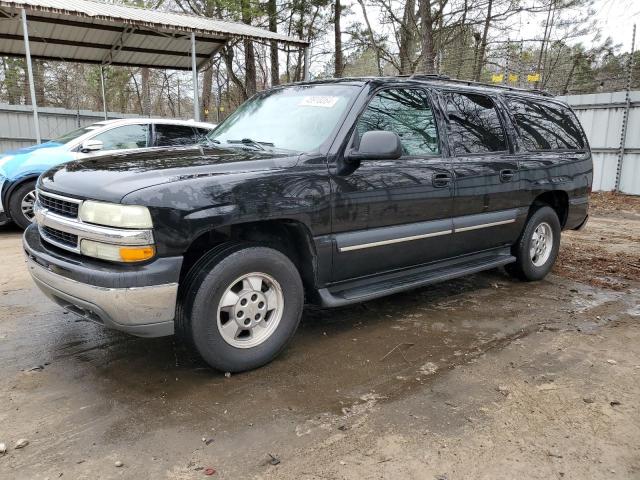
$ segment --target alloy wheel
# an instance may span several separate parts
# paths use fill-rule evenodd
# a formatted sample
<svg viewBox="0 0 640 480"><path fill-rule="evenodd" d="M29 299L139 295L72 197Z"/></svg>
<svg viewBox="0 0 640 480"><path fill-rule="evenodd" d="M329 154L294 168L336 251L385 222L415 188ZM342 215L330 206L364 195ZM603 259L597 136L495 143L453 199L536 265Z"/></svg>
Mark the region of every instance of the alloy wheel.
<svg viewBox="0 0 640 480"><path fill-rule="evenodd" d="M240 277L229 285L222 296L217 309L217 326L222 337L229 344L238 348L252 348L265 342L277 328L283 313L284 305L284 298L281 286L274 278L265 273L253 272Z"/></svg>

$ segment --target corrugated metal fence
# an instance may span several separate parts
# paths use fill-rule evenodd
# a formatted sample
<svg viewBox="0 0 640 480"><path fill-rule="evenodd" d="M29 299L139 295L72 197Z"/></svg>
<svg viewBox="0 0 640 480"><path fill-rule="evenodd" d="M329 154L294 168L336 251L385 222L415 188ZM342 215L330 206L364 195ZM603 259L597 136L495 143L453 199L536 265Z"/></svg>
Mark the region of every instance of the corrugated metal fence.
<svg viewBox="0 0 640 480"><path fill-rule="evenodd" d="M32 145L36 143L32 111L30 106L0 104L0 152L3 152ZM59 108L39 108L39 123L43 141L56 138L79 127L100 121L104 119L104 113L85 110L76 111ZM109 113L109 119L134 117L137 115L127 115L116 113Z"/></svg>
<svg viewBox="0 0 640 480"><path fill-rule="evenodd" d="M573 95L559 98L570 104L578 117L587 135L593 155L594 167L594 175L593 190L599 190L610 191L615 189L622 135L623 123L626 106L626 91L618 92L580 95ZM631 91L625 143L619 173L619 190L624 193L636 195L640 195L640 91Z"/></svg>
<svg viewBox="0 0 640 480"><path fill-rule="evenodd" d="M585 130L593 153L594 165L594 190L615 190L624 115L626 108L625 92L606 93L568 96L560 98L566 101L573 107ZM640 195L640 91L631 91L630 96L630 105L627 126L627 132L619 175L619 190L629 194ZM34 144L35 140L31 110L29 106L21 106L0 104L0 152ZM84 110L77 111L54 108L41 108L40 113L40 128L44 139L51 139L77 128L103 119L103 113ZM119 118L136 116L110 113L108 118Z"/></svg>

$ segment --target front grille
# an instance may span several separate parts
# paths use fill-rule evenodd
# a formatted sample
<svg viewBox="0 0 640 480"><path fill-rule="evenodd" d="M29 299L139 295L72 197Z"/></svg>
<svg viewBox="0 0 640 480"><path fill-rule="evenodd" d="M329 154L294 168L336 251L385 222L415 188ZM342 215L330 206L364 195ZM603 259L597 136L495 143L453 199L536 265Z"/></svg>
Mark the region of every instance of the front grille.
<svg viewBox="0 0 640 480"><path fill-rule="evenodd" d="M38 200L41 206L53 212L66 217L73 218L77 218L79 203L64 200L55 197L49 196L42 192L38 192Z"/></svg>
<svg viewBox="0 0 640 480"><path fill-rule="evenodd" d="M46 241L48 239L55 242L74 248L78 247L78 236L76 235L65 232L46 226L41 227L41 233L44 233L43 237Z"/></svg>

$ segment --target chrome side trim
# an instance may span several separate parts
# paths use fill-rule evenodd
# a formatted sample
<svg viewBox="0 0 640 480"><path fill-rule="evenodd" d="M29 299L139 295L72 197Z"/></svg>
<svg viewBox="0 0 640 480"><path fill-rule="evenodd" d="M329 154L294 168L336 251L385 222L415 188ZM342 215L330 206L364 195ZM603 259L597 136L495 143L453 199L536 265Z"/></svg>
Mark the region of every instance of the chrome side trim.
<svg viewBox="0 0 640 480"><path fill-rule="evenodd" d="M59 247L69 251L79 253L81 241L85 239L90 240L118 245L149 245L154 243L154 239L152 230L145 230L123 229L95 225L82 222L78 220L62 216L49 211L36 202L34 210L35 219L39 227L41 236L48 242L52 243ZM78 236L78 243L75 248L56 242L46 235L41 227L48 227Z"/></svg>
<svg viewBox="0 0 640 480"><path fill-rule="evenodd" d="M454 233L467 231L485 228L501 225L513 223L517 220L515 218L507 220L488 223L471 226L465 227L455 228Z"/></svg>
<svg viewBox="0 0 640 480"><path fill-rule="evenodd" d="M342 253L357 250L434 237L509 224L516 222L519 212L518 208L501 211L455 217L453 218L436 220L376 229L359 231L339 234L337 241L338 251ZM360 243L353 242L354 238L358 240L372 240L372 233L384 231L386 236L395 233L401 235L394 238L387 238L379 240ZM345 246L340 246L346 236L352 237L348 241L353 244ZM413 235L406 234L422 230L427 232ZM486 220L495 220L490 222ZM487 223L479 223L483 221Z"/></svg>
<svg viewBox="0 0 640 480"><path fill-rule="evenodd" d="M445 235L453 233L453 230L445 230L441 231L417 235L398 238L362 244L343 247L338 248L340 252L344 252L375 247L391 244L410 241L427 238Z"/></svg>

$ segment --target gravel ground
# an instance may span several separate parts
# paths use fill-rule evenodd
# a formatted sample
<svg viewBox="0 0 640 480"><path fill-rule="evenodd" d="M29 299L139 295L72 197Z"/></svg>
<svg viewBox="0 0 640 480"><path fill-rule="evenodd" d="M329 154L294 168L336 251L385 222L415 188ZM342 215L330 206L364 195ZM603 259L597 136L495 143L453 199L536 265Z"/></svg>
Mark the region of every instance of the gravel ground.
<svg viewBox="0 0 640 480"><path fill-rule="evenodd" d="M250 478L307 479L409 478L424 479L640 479L640 274L634 266L640 263L640 203L628 197L594 194L592 217L584 232L565 232L558 267L544 282L519 283L497 270L339 310L307 309L295 341L278 360L262 369L228 378L210 370L172 339L138 339L78 320L47 301L32 285L23 263L18 230L0 230L0 365L0 440L9 450L0 456L0 479L144 479ZM21 438L30 442L24 448L13 448Z"/></svg>

